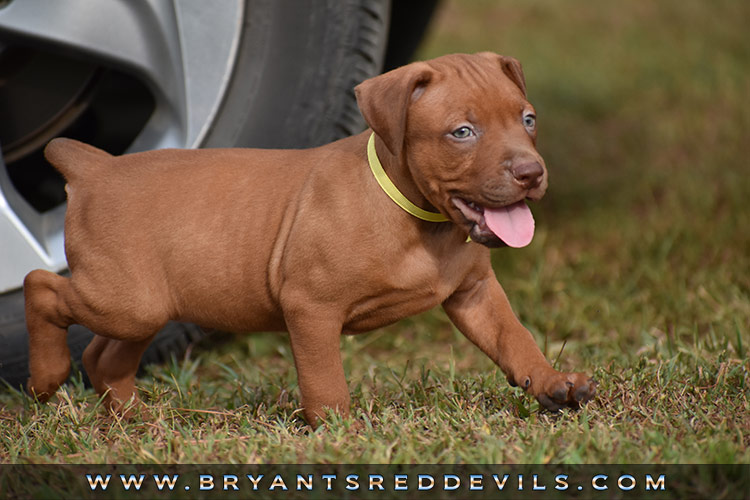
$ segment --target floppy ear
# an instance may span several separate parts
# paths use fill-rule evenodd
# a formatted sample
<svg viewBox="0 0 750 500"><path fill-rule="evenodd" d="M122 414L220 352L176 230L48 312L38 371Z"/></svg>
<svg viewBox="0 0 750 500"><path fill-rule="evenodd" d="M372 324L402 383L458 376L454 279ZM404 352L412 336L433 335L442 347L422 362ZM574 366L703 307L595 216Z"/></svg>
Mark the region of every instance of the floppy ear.
<svg viewBox="0 0 750 500"><path fill-rule="evenodd" d="M433 71L428 64L418 61L367 80L354 88L360 110L365 120L370 127L383 141L392 154L398 156L403 147L408 108L422 93L425 87L433 77Z"/></svg>
<svg viewBox="0 0 750 500"><path fill-rule="evenodd" d="M503 71L521 90L524 96L526 96L526 88L525 79L520 62L515 58L507 56L500 56L501 66Z"/></svg>
<svg viewBox="0 0 750 500"><path fill-rule="evenodd" d="M525 97L526 95L526 88L524 74L520 62L516 59L512 57L499 55L493 52L482 52L476 55L479 55L491 59L499 61L502 70L505 75L519 87Z"/></svg>

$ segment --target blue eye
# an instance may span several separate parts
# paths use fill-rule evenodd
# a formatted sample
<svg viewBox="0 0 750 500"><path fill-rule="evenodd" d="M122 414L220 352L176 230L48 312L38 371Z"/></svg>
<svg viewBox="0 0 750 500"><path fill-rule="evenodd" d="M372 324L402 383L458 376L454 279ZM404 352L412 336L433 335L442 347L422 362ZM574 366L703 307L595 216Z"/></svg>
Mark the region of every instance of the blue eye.
<svg viewBox="0 0 750 500"><path fill-rule="evenodd" d="M528 114L523 117L523 122L525 127L529 129L533 129L535 126L535 115L531 114Z"/></svg>
<svg viewBox="0 0 750 500"><path fill-rule="evenodd" d="M475 134L474 133L473 131L470 127L464 126L458 128L451 133L455 138L460 139L464 139L470 137Z"/></svg>

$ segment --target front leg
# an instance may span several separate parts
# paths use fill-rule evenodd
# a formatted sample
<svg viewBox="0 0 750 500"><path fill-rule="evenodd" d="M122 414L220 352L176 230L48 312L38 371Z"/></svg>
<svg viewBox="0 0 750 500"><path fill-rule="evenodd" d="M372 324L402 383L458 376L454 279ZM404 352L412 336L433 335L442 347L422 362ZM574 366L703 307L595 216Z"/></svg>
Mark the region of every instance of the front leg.
<svg viewBox="0 0 750 500"><path fill-rule="evenodd" d="M580 403L590 400L595 395L596 383L583 373L561 373L552 368L536 344L531 334L518 320L512 311L506 295L490 268L484 276L465 287L460 288L442 304L449 317L462 333L494 361L505 373L511 385L521 387L536 398L547 409L555 411L565 406L577 408Z"/></svg>
<svg viewBox="0 0 750 500"><path fill-rule="evenodd" d="M314 427L320 424L320 419L326 416L326 409L331 409L344 416L348 416L350 409L350 398L340 353L340 342L342 323L334 319L336 314L327 315L322 314L320 309L304 311L298 308L294 313L288 314L286 320L297 373L304 415L309 424Z"/></svg>

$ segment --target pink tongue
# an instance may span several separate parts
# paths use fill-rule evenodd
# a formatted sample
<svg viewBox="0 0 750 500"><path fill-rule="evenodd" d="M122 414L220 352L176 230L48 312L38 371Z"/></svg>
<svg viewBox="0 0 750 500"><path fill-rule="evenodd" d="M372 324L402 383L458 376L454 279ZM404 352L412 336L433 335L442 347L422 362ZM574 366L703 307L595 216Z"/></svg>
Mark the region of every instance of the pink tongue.
<svg viewBox="0 0 750 500"><path fill-rule="evenodd" d="M518 248L523 247L529 244L533 238L535 225L532 213L524 201L520 201L516 203L505 207L494 209L485 208L484 213L486 224L491 231L510 247Z"/></svg>

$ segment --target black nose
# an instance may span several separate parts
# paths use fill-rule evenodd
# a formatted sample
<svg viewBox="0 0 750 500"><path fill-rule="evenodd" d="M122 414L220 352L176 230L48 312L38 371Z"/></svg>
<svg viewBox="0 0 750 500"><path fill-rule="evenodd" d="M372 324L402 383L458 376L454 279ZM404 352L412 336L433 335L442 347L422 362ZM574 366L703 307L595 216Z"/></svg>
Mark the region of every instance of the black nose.
<svg viewBox="0 0 750 500"><path fill-rule="evenodd" d="M541 182L544 171L540 163L536 162L528 162L512 167L511 172L515 179L526 189L531 189L538 186Z"/></svg>

